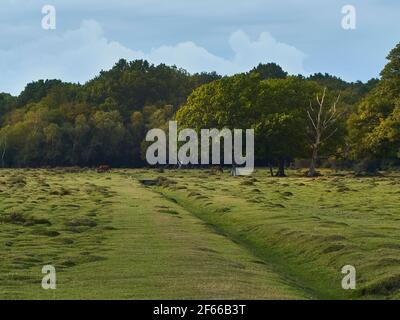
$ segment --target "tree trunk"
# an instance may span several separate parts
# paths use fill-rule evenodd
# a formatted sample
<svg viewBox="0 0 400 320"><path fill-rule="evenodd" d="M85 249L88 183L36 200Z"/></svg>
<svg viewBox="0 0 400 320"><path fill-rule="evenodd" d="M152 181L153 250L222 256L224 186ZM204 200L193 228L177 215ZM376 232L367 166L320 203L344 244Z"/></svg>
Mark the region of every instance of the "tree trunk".
<svg viewBox="0 0 400 320"><path fill-rule="evenodd" d="M286 177L285 172L285 162L283 158L280 158L278 161L278 170L276 174L277 177Z"/></svg>
<svg viewBox="0 0 400 320"><path fill-rule="evenodd" d="M231 176L237 176L236 166L233 162L231 169Z"/></svg>
<svg viewBox="0 0 400 320"><path fill-rule="evenodd" d="M4 168L5 166L4 158L5 154L5 152L3 151L1 159L1 167Z"/></svg>
<svg viewBox="0 0 400 320"><path fill-rule="evenodd" d="M318 175L317 171L316 170L317 161L318 157L318 148L316 147L314 147L312 155L311 162L307 176L308 175L310 177L314 177Z"/></svg>
<svg viewBox="0 0 400 320"><path fill-rule="evenodd" d="M269 162L269 164L270 176L273 177L274 176L273 169L271 162Z"/></svg>
<svg viewBox="0 0 400 320"><path fill-rule="evenodd" d="M6 152L7 145L7 141L5 140L3 144L3 149L1 157L1 164L3 168L5 167L5 163L4 160Z"/></svg>
<svg viewBox="0 0 400 320"><path fill-rule="evenodd" d="M320 144L321 139L319 133L317 133L316 141L313 147L313 151L312 155L311 162L307 176L311 177L315 177L318 176L318 171L317 173L316 169L318 158L318 152Z"/></svg>

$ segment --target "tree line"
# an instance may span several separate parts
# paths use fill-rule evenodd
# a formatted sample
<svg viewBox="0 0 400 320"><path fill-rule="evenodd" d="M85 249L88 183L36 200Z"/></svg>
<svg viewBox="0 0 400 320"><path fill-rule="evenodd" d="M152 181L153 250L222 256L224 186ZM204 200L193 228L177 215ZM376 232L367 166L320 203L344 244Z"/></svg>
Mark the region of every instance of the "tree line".
<svg viewBox="0 0 400 320"><path fill-rule="evenodd" d="M381 73L380 79L372 79L366 83L359 82L349 83L332 75L319 73L306 77L300 75L290 76L275 63L261 64L248 72L224 77L214 72L190 74L184 70L162 64L156 66L142 60L129 62L121 60L109 71L101 71L98 76L84 84L65 83L58 80L42 80L29 83L17 97L4 93L0 93L0 163L2 167L97 166L103 164L119 167L138 167L146 165L144 158L146 146L145 137L148 130L154 128L167 128L169 120L176 119L181 127L229 129L239 128L255 130L256 162L260 165L278 166L277 175L284 175L285 165L297 159L310 159L310 175L318 174L316 168L321 159L333 159L339 164L360 164L366 171L379 167L382 163L399 164L400 133L400 44L389 53L387 64Z"/></svg>

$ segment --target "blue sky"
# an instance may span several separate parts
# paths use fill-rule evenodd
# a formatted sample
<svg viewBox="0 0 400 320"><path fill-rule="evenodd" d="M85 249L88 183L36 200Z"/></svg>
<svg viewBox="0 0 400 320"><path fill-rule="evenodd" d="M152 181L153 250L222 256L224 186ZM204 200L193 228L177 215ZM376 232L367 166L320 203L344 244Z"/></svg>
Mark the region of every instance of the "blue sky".
<svg viewBox="0 0 400 320"><path fill-rule="evenodd" d="M400 40L400 1L392 0L202 0L2 0L0 4L0 91L18 94L28 82L44 78L56 78L67 81L84 83L103 69L108 69L120 58L133 59L144 58L156 63L174 64L191 72L214 71L224 74L231 74L248 70L260 62L275 62L291 73L301 73L328 72L349 81L366 80L377 76L384 65L386 55ZM341 11L344 5L353 5L357 11L357 30L345 30L340 26L343 15ZM44 30L41 26L42 15L41 10L44 5L53 5L56 9L56 30Z"/></svg>

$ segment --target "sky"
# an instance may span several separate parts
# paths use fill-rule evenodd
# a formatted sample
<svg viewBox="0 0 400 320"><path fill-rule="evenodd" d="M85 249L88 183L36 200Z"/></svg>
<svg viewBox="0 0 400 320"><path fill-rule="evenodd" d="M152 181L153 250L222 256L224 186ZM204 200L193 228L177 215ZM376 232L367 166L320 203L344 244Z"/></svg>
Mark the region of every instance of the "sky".
<svg viewBox="0 0 400 320"><path fill-rule="evenodd" d="M248 71L260 63L276 62L291 74L308 75L317 72L330 73L348 81L365 81L378 76L386 62L385 58L389 52L400 40L400 1L392 0L111 0L0 0L0 91L18 95L27 83L41 79L60 79L64 81L84 83L97 75L100 71L109 69L120 59L146 59L155 64L164 63L181 67L190 72L213 71L226 75ZM42 8L46 5L52 5L56 11L55 29L43 29L42 24L43 15ZM352 5L356 11L355 29L343 29L341 20L347 15L341 12L344 5Z"/></svg>

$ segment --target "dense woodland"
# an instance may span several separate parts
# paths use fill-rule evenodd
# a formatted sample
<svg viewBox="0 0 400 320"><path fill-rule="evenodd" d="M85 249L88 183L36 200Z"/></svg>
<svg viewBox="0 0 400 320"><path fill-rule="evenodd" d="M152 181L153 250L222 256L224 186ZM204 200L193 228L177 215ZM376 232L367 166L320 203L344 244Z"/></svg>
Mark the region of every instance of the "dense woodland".
<svg viewBox="0 0 400 320"><path fill-rule="evenodd" d="M157 66L141 60L129 62L121 59L110 71L103 71L95 78L82 85L62 82L58 80L42 80L29 83L17 98L5 93L0 93L0 165L4 167L79 166L94 166L106 164L116 167L137 167L147 165L144 158L146 144L144 140L148 130L154 128L166 128L169 120L176 119L181 127L202 128L254 128L256 135L256 157L258 165L280 165L278 173L283 175L284 166L302 159L315 159L318 165L357 167L364 171L373 171L386 166L395 166L399 164L400 140L400 43L388 56L388 63L382 72L380 79L372 79L366 83L359 82L349 83L328 74L316 74L306 77L300 75L290 76L275 63L261 64L246 73L223 77L215 73L190 74L184 70L162 64Z"/></svg>

